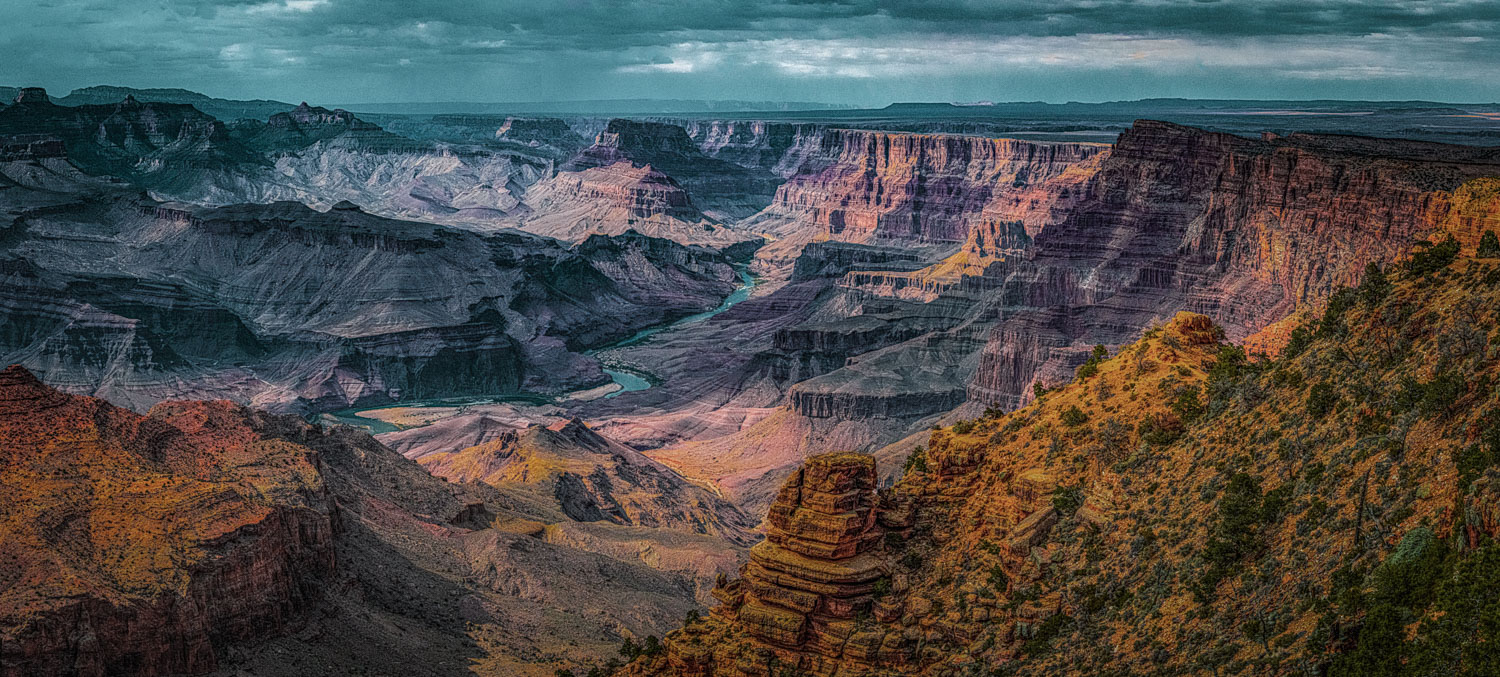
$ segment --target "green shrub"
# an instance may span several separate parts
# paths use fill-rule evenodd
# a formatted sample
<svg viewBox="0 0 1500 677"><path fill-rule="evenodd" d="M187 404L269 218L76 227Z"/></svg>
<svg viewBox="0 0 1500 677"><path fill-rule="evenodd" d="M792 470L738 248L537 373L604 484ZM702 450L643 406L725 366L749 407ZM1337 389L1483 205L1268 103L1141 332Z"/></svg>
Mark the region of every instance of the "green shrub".
<svg viewBox="0 0 1500 677"><path fill-rule="evenodd" d="M1071 427L1075 427L1083 424L1088 420L1088 416L1080 409L1076 405L1072 405L1062 413L1060 419L1063 424Z"/></svg>
<svg viewBox="0 0 1500 677"><path fill-rule="evenodd" d="M1307 326L1299 326L1294 328L1290 336L1287 344L1281 353L1282 359L1291 359L1301 354L1311 345L1313 338L1313 333Z"/></svg>
<svg viewBox="0 0 1500 677"><path fill-rule="evenodd" d="M1392 285L1387 278L1382 268L1376 262L1371 262L1366 265L1363 278L1357 290L1360 299L1368 306L1377 305L1387 297L1392 289Z"/></svg>
<svg viewBox="0 0 1500 677"><path fill-rule="evenodd" d="M1332 385L1328 383L1319 383L1312 386L1307 397L1306 408L1309 415L1315 419L1320 419L1324 417L1334 409L1339 398Z"/></svg>
<svg viewBox="0 0 1500 677"><path fill-rule="evenodd" d="M1500 258L1500 239L1493 230L1487 230L1482 236L1475 255L1480 258Z"/></svg>
<svg viewBox="0 0 1500 677"><path fill-rule="evenodd" d="M1341 286L1329 298L1324 314L1318 324L1316 336L1320 338L1341 336L1347 331L1344 322L1344 316L1348 309L1352 307L1356 298L1355 291Z"/></svg>
<svg viewBox="0 0 1500 677"><path fill-rule="evenodd" d="M1071 516L1084 504L1084 497L1081 487L1064 487L1058 486L1052 493L1052 506L1057 512L1065 516Z"/></svg>
<svg viewBox="0 0 1500 677"><path fill-rule="evenodd" d="M1077 369L1076 374L1077 379L1085 379L1098 374L1099 366L1103 362L1108 359L1108 351L1106 347L1101 344L1094 347L1090 357L1086 362Z"/></svg>
<svg viewBox="0 0 1500 677"><path fill-rule="evenodd" d="M1179 423L1172 421L1165 421L1157 417L1149 417L1137 424L1136 429L1142 440L1152 445L1159 446L1170 445L1182 436L1183 430Z"/></svg>
<svg viewBox="0 0 1500 677"><path fill-rule="evenodd" d="M1447 268L1456 258L1460 251L1460 245L1453 236L1449 235L1442 242L1417 250L1406 263L1406 270L1413 275L1428 275Z"/></svg>
<svg viewBox="0 0 1500 677"><path fill-rule="evenodd" d="M906 460L902 470L904 474L915 471L920 472L926 472L928 468L925 456L925 448L921 446L917 446L911 453Z"/></svg>
<svg viewBox="0 0 1500 677"><path fill-rule="evenodd" d="M1200 602L1206 604L1211 601L1218 584L1238 570L1241 561L1261 546L1259 525L1267 508L1261 494L1259 479L1242 471L1232 476L1216 509L1215 521L1211 527L1203 558L1207 565L1194 589L1194 593Z"/></svg>
<svg viewBox="0 0 1500 677"><path fill-rule="evenodd" d="M1046 651L1049 647L1052 640L1071 628L1074 624L1074 620L1068 614L1058 613L1046 619L1037 629L1033 637L1025 642L1021 648L1021 653L1029 657Z"/></svg>
<svg viewBox="0 0 1500 677"><path fill-rule="evenodd" d="M1181 389L1170 406L1173 411L1184 423L1191 423L1197 420L1203 413L1203 407L1199 399L1199 389L1195 386Z"/></svg>
<svg viewBox="0 0 1500 677"><path fill-rule="evenodd" d="M1008 590L1009 584L1009 579L1002 566L998 564L991 567L988 580L990 587L994 589L997 593L1002 594Z"/></svg>

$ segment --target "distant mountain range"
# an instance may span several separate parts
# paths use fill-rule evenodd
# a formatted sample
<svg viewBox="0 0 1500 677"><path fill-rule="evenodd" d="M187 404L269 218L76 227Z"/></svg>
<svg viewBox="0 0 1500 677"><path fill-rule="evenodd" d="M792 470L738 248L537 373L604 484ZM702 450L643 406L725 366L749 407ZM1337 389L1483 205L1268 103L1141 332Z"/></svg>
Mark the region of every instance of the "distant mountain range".
<svg viewBox="0 0 1500 677"><path fill-rule="evenodd" d="M357 112L405 115L449 114L453 113L524 114L544 113L587 116L649 115L771 111L841 110L854 107L815 102L619 99L549 102L397 102L341 104L337 107ZM222 99L180 88L156 88L146 89L102 85L76 89L62 97L53 98L54 103L69 106L117 103L128 95L142 102L187 103L222 120L264 119L273 114L292 110L297 104L266 99L244 100ZM8 104L20 91L20 87L0 87L0 101Z"/></svg>
<svg viewBox="0 0 1500 677"><path fill-rule="evenodd" d="M638 98L564 101L500 102L417 102L343 103L336 106L353 112L392 115L492 114L598 116L699 116L814 117L835 120L861 120L876 117L1000 118L1019 116L1090 115L1160 117L1165 113L1213 115L1341 115L1391 113L1459 114L1500 109L1500 103L1459 103L1430 101L1256 100L1153 98L1126 101L1049 103L1039 101L958 103L936 102L896 102L880 108L798 101L696 100ZM297 104L267 99L242 100L218 98L180 88L136 88L102 85L77 89L52 101L65 106L116 103L129 95L142 102L187 103L221 120L261 119L293 109ZM20 90L16 87L0 87L0 102L9 103Z"/></svg>

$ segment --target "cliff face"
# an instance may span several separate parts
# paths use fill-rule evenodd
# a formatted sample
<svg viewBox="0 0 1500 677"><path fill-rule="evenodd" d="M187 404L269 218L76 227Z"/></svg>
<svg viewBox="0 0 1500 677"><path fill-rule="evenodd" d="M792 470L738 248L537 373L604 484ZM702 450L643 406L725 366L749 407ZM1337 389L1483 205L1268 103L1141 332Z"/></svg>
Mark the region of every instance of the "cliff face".
<svg viewBox="0 0 1500 677"><path fill-rule="evenodd" d="M855 617L871 613L877 582L887 575L886 564L873 554L884 530L877 526L876 470L872 457L853 454L828 454L811 457L782 487L770 509L766 540L751 549L751 558L738 580L720 582L713 595L722 603L712 611L717 619L743 627L750 636L773 647L815 647L839 656L847 643L863 648L871 658L878 645L856 630ZM667 661L683 674L712 674L716 646L695 641L691 626L672 647Z"/></svg>
<svg viewBox="0 0 1500 677"><path fill-rule="evenodd" d="M264 442L251 435L219 435L219 420L236 416L229 405L209 403L178 406L143 417L93 399L66 395L45 387L19 366L0 373L0 434L6 441L0 476L6 566L0 625L6 634L1 663L5 674L156 675L205 672L215 668L225 645L282 633L312 602L314 585L334 573L337 512L320 478L318 455L301 446Z"/></svg>
<svg viewBox="0 0 1500 677"><path fill-rule="evenodd" d="M59 139L66 147L70 159L92 174L108 174L160 186L179 185L181 177L196 173L242 170L269 164L263 158L234 138L223 123L189 105L139 101L129 96L115 104L66 107L51 103L43 89L27 87L18 98L16 104L0 110L0 135L42 135Z"/></svg>
<svg viewBox="0 0 1500 677"><path fill-rule="evenodd" d="M1205 316L1182 313L1025 409L962 421L898 452L911 455L893 488L871 495L872 459L853 455L815 456L780 492L770 512L771 531L741 575L714 590L724 604L712 615L668 635L665 651L627 666L629 675L825 675L1084 674L1263 670L1268 673L1395 674L1418 665L1465 672L1489 659L1457 648L1492 641L1489 580L1500 570L1489 503L1500 471L1500 430L1493 387L1500 356L1483 338L1495 327L1500 271L1493 260L1460 260L1428 274L1393 268L1387 278L1370 278L1311 326L1313 338L1271 362L1251 361ZM803 488L832 465L844 468L839 488ZM850 567L872 572L870 587L845 586Z"/></svg>
<svg viewBox="0 0 1500 677"><path fill-rule="evenodd" d="M1070 202L1075 187L1107 149L1103 146L1084 144L1049 144L1003 139L827 129L818 133L816 147L797 147L796 170L779 189L763 221L791 220L780 228L788 233L809 228L828 238L856 242L885 239L960 243L970 239L971 231L988 232L1001 222L1022 221L1034 233L1055 219L1054 212Z"/></svg>
<svg viewBox="0 0 1500 677"><path fill-rule="evenodd" d="M728 227L703 213L678 181L649 165L636 166L622 160L615 164L559 173L532 186L525 194L524 200L529 213L518 223L518 227L535 234L576 242L597 234L617 235L632 231L685 243L727 247L736 243L752 241L754 237Z"/></svg>
<svg viewBox="0 0 1500 677"><path fill-rule="evenodd" d="M244 119L227 124L188 104L138 100L125 93L117 103L56 106L40 90L0 113L0 136L39 135L61 141L72 161L89 174L118 177L172 199L214 205L295 200L322 208L349 199L387 216L444 221L486 231L518 209L522 192L550 171L560 150L520 146L504 151L475 144L418 142L393 134L346 111L303 105L271 114L267 120Z"/></svg>
<svg viewBox="0 0 1500 677"><path fill-rule="evenodd" d="M756 167L748 167L706 155L692 141L683 127L674 124L614 119L596 137L594 144L560 167L563 172L615 167L627 162L634 167L650 166L670 176L685 189L691 200L713 218L736 219L752 215L765 206L780 180L777 176Z"/></svg>
<svg viewBox="0 0 1500 677"><path fill-rule="evenodd" d="M292 202L207 209L144 201L115 192L81 196L48 211L29 210L5 247L11 262L0 298L11 330L0 343L4 356L41 371L48 380L75 392L97 394L142 409L161 399L186 396L226 397L279 410L338 409L358 402L526 391L556 392L605 381L595 362L574 352L627 336L643 327L716 306L735 285L736 274L724 255L632 234L586 242L574 247L519 233L485 236L462 230L375 217L346 202L322 213Z"/></svg>
<svg viewBox="0 0 1500 677"><path fill-rule="evenodd" d="M521 493L447 482L353 428L310 426L297 417L262 414L227 402L167 402L143 416L44 386L19 366L0 375L0 560L0 673L8 677L54 674L141 676L247 672L280 675L391 671L427 675L552 675L558 667L597 663L619 645L622 634L660 633L696 604L693 577L732 570L737 561L732 549L702 533L663 537L648 554L621 548L651 534L593 529Z"/></svg>
<svg viewBox="0 0 1500 677"><path fill-rule="evenodd" d="M1040 232L1024 260L998 264L984 276L1005 280L996 292L1004 301L1007 322L994 328L969 392L971 399L1013 406L1023 399L1032 379L1055 380L1072 368L1058 350L1071 344L1118 343L1149 320L1182 309L1208 314L1238 340L1306 305L1320 304L1335 286L1353 284L1368 263L1396 261L1419 240L1455 233L1469 248L1477 244L1484 203L1470 183L1500 173L1500 151L1391 140L1304 136L1255 140L1143 120L1121 136L1080 200L1061 222ZM1469 215L1456 216L1455 196L1463 194Z"/></svg>
<svg viewBox="0 0 1500 677"><path fill-rule="evenodd" d="M389 152L398 150L415 151L421 150L421 145L385 131L377 125L362 120L342 109L333 110L311 106L304 102L294 109L270 115L265 123L251 120L239 121L232 129L234 134L247 145L263 152L275 154L296 152L321 141L347 148L352 147Z"/></svg>

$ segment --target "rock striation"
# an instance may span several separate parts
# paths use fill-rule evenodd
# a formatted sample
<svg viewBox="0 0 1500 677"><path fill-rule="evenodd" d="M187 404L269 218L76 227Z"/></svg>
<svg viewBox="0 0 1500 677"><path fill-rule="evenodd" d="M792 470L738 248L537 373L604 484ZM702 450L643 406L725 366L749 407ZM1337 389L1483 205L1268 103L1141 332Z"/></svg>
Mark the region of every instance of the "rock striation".
<svg viewBox="0 0 1500 677"><path fill-rule="evenodd" d="M997 264L985 276L1002 280L995 294L1005 299L1006 324L994 327L969 390L970 399L1014 406L1023 400L1033 380L1061 380L1073 365L1057 363L1068 345L1121 342L1151 319L1182 309L1205 313L1224 327L1232 338L1241 339L1303 307L1318 305L1338 286L1356 284L1367 263L1388 263L1404 257L1417 241L1453 234L1469 248L1478 243L1484 201L1464 201L1472 212L1466 220L1452 218L1456 196L1472 194L1470 183L1500 173L1500 150L1416 142L1305 135L1252 139L1143 120L1121 136L1080 200L1061 222L1040 232L1024 260Z"/></svg>
<svg viewBox="0 0 1500 677"><path fill-rule="evenodd" d="M235 135L248 145L268 154L295 153L318 143L385 152L421 150L420 144L388 132L377 125L362 120L342 109L330 110L303 102L291 110L270 115L264 124L251 120L240 121L233 128Z"/></svg>
<svg viewBox="0 0 1500 677"><path fill-rule="evenodd" d="M1108 148L1093 144L1054 144L990 138L829 129L819 133L816 149L807 151L759 221L772 225L776 220L790 221L778 231L789 233L810 228L831 239L855 242L886 240L963 243L976 231L988 233L999 224L1020 220L1029 232L1036 232L1057 219ZM991 246L1007 244L991 240Z"/></svg>
<svg viewBox="0 0 1500 677"><path fill-rule="evenodd" d="M722 581L713 594L722 603L712 611L716 619L743 627L748 635L778 650L806 650L832 660L847 654L874 659L882 637L860 631L855 617L870 614L876 602L878 581L887 580L887 566L875 552L885 529L877 524L876 476L874 458L858 454L832 453L812 457L784 483L769 511L766 540L752 548L750 558L738 579ZM691 627L669 647L668 662L683 674L758 674L764 665L740 665L715 653L731 647L696 641ZM716 662L725 667L718 671L710 669Z"/></svg>
<svg viewBox="0 0 1500 677"><path fill-rule="evenodd" d="M38 134L60 139L66 147L70 160L89 173L117 176L164 189L185 188L205 174L252 171L269 166L269 162L233 136L226 124L186 104L142 102L129 95L117 103L65 107L52 102L40 88L25 88L14 105L0 111L0 136Z"/></svg>
<svg viewBox="0 0 1500 677"><path fill-rule="evenodd" d="M428 224L383 219L348 203L322 212L292 202L207 209L148 200L116 189L85 193L48 211L28 211L21 234L5 244L15 263L0 297L10 327L0 353L40 371L51 383L144 409L158 400L186 396L226 397L279 410L316 411L401 399L522 392L560 392L607 381L595 362L577 352L628 336L644 327L716 306L738 280L728 258L716 252L630 234L569 245L516 232L490 236ZM7 200L32 194L12 191Z"/></svg>
<svg viewBox="0 0 1500 677"><path fill-rule="evenodd" d="M283 632L314 603L314 587L334 574L338 511L320 477L318 456L302 446L262 442L253 435L218 436L213 420L236 415L227 403L193 403L143 417L94 399L66 395L43 385L19 365L0 372L0 480L5 498L0 503L5 593L0 596L0 664L6 674L152 675L205 673L217 667L225 645L264 638ZM200 425L179 428L184 419L197 419Z"/></svg>
<svg viewBox="0 0 1500 677"><path fill-rule="evenodd" d="M660 633L696 604L690 566L652 568L638 552L601 552L635 534L557 525L559 512L486 485L448 483L357 430L311 426L296 416L267 415L224 401L166 401L144 416L45 386L20 366L0 370L0 562L0 670L6 677L47 674L150 676L243 672L278 675L392 671L428 675L549 675L563 667L596 664L627 636ZM685 534L658 542L650 555L657 560L731 566L735 558L709 546L707 537Z"/></svg>
<svg viewBox="0 0 1500 677"><path fill-rule="evenodd" d="M693 201L711 217L722 220L744 218L765 207L781 178L758 168L744 166L704 154L692 141L683 126L657 122L614 119L597 136L594 143L559 168L563 172L612 167L627 163L634 167L650 166L670 176L684 188Z"/></svg>

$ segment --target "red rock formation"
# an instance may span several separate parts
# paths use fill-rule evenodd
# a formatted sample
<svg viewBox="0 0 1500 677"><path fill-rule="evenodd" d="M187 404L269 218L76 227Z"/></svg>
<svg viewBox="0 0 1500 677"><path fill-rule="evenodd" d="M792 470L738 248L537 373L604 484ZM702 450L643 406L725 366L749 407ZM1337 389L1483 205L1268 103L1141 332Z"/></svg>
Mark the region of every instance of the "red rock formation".
<svg viewBox="0 0 1500 677"><path fill-rule="evenodd" d="M1500 174L1500 150L1385 139L1299 135L1258 140L1152 121L1139 121L1120 138L1089 183L1081 201L1060 222L1038 233L1025 261L1006 262L985 274L1004 280L1008 320L993 329L968 393L971 399L1014 406L1024 400L1033 380L1065 380L1087 344L1125 342L1150 321L1182 309L1204 313L1223 326L1231 339L1240 340L1302 307L1320 304L1336 286L1357 284L1367 263L1398 261L1418 241L1450 231L1473 248L1486 224L1494 224L1500 205L1484 177ZM1265 349L1274 349L1275 341L1256 341Z"/></svg>
<svg viewBox="0 0 1500 677"><path fill-rule="evenodd" d="M873 658L881 643L881 633L860 632L855 617L870 614L877 600L877 583L887 576L886 564L873 553L884 531L877 523L876 473L873 457L847 453L832 453L812 457L785 482L769 511L767 539L751 549L751 558L738 580L723 582L713 593L722 603L712 611L717 618L743 627L746 633L791 658L806 652L832 660L845 655L856 660ZM702 668L715 661L726 668L737 663L727 655L714 657L715 650L730 648L694 642L691 625L686 635L669 644L670 660L684 674L705 674ZM720 675L761 674L765 665L746 665L737 672L713 672Z"/></svg>
<svg viewBox="0 0 1500 677"><path fill-rule="evenodd" d="M191 403L168 406L145 418L92 398L65 395L43 385L18 366L0 372L0 554L6 565L0 568L0 672L7 677L46 674L108 675L156 675L206 672L215 668L226 643L267 637L283 631L311 601L311 583L334 571L335 511L319 476L317 454L302 446L263 440L248 427L245 411L228 403Z"/></svg>
<svg viewBox="0 0 1500 677"><path fill-rule="evenodd" d="M994 240L1000 224L1020 220L1033 233L1056 219L1061 207L1072 201L1080 181L1088 177L1092 165L1108 151L1103 145L1042 143L1005 139L830 129L822 132L817 150L808 152L796 173L777 192L769 214L792 216L799 231L810 226L831 239L859 242L875 239L966 242L976 233L990 234L986 249L1010 244Z"/></svg>

